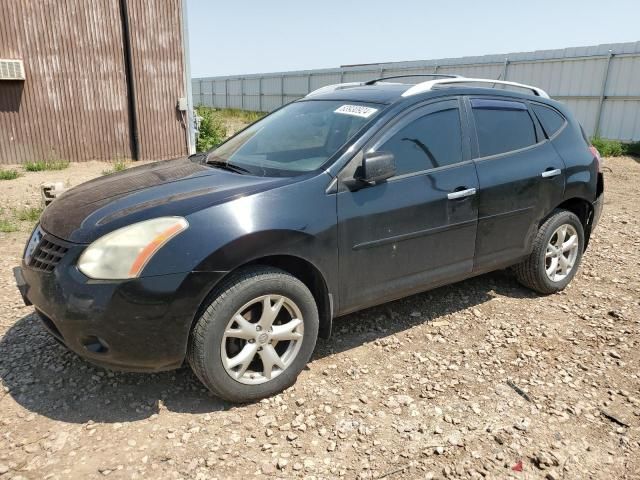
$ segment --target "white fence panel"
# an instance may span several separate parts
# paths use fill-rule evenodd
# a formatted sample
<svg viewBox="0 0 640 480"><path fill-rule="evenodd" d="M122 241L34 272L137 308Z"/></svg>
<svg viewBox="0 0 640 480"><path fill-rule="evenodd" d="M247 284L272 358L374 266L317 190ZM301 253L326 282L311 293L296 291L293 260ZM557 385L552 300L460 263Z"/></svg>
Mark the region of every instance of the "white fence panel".
<svg viewBox="0 0 640 480"><path fill-rule="evenodd" d="M640 41L627 43L495 55L342 67L331 69L236 76L193 79L193 100L195 105L204 105L219 108L237 108L255 111L271 111L304 96L309 92L330 84L346 82L360 82L383 76L426 74L434 73L463 75L469 77L509 80L538 86L548 91L552 97L567 104L583 125L587 134L622 140L640 140ZM416 76L408 81L419 81Z"/></svg>

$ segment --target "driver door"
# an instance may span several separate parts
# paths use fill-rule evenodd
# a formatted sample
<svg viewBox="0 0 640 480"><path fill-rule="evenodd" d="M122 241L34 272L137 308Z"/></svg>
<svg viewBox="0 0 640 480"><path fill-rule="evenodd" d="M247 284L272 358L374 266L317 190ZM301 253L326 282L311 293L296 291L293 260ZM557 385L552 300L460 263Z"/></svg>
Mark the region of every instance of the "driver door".
<svg viewBox="0 0 640 480"><path fill-rule="evenodd" d="M478 211L477 195L478 183L475 167L471 159L467 131L458 99L450 99L425 106L406 114L372 139L363 151L377 151L394 153L397 171L394 177L379 183L348 188L344 183L340 184L337 199L340 287L340 312L345 313L427 289L431 286L465 276L473 267ZM341 173L340 179L343 183L351 175L363 157L359 153Z"/></svg>

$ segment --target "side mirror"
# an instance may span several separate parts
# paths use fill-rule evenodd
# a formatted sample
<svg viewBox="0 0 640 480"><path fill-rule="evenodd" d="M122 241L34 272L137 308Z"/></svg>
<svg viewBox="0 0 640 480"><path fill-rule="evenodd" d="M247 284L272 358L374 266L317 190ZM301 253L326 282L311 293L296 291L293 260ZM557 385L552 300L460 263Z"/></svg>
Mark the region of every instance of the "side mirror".
<svg viewBox="0 0 640 480"><path fill-rule="evenodd" d="M389 152L370 152L364 154L362 165L356 171L354 177L359 181L371 184L385 180L395 175L396 171L395 158L393 154Z"/></svg>

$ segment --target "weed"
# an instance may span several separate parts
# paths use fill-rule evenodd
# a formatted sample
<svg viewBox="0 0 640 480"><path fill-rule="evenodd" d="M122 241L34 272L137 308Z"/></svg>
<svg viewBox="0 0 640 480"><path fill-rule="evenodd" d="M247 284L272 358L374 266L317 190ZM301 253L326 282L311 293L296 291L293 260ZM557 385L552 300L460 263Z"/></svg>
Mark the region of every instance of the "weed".
<svg viewBox="0 0 640 480"><path fill-rule="evenodd" d="M22 221L37 222L39 219L44 209L40 207L29 207L15 212L15 215L18 220Z"/></svg>
<svg viewBox="0 0 640 480"><path fill-rule="evenodd" d="M0 180L12 180L17 178L21 175L20 174L17 170L13 169L9 170L0 169Z"/></svg>
<svg viewBox="0 0 640 480"><path fill-rule="evenodd" d="M625 151L627 155L633 156L640 157L640 142L634 142L632 143L624 144Z"/></svg>
<svg viewBox="0 0 640 480"><path fill-rule="evenodd" d="M39 161L26 162L23 166L25 170L30 172L47 171L63 170L69 167L69 162L62 160L43 160Z"/></svg>
<svg viewBox="0 0 640 480"><path fill-rule="evenodd" d="M113 162L113 164L112 168L101 171L103 175L107 175L113 173L120 172L126 170L128 165L126 161L122 159L118 159Z"/></svg>
<svg viewBox="0 0 640 480"><path fill-rule="evenodd" d="M614 157L626 155L635 156L640 156L640 142L625 143L617 140L604 139L599 137L593 137L591 140L593 146L595 146L603 157Z"/></svg>
<svg viewBox="0 0 640 480"><path fill-rule="evenodd" d="M597 148L601 156L606 157L614 157L623 155L623 147L621 142L616 140L609 140L597 137L593 137L591 141L593 146Z"/></svg>
<svg viewBox="0 0 640 480"><path fill-rule="evenodd" d="M218 111L221 116L225 119L230 118L237 119L243 122L248 124L253 123L266 115L266 112L259 112L249 111L237 109L222 109Z"/></svg>
<svg viewBox="0 0 640 480"><path fill-rule="evenodd" d="M207 107L198 107L196 110L199 117L201 117L200 126L197 142L197 150L200 152L207 151L223 142L226 136L227 131L223 120L219 113L219 112Z"/></svg>
<svg viewBox="0 0 640 480"><path fill-rule="evenodd" d="M5 233L9 233L14 232L18 230L18 228L15 224L8 220L4 219L0 219L0 232Z"/></svg>

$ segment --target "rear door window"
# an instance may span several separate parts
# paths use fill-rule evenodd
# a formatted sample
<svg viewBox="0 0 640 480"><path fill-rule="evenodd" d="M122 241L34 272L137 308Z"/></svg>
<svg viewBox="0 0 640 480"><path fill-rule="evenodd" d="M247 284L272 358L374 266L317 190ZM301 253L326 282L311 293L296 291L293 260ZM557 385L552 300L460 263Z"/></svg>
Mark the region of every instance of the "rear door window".
<svg viewBox="0 0 640 480"><path fill-rule="evenodd" d="M548 138L549 138L562 128L565 122L565 118L560 113L554 109L540 104L532 104L531 107L541 124Z"/></svg>
<svg viewBox="0 0 640 480"><path fill-rule="evenodd" d="M495 155L528 147L537 143L537 137L534 123L525 104L521 102L489 99L472 99L472 105L481 157Z"/></svg>

